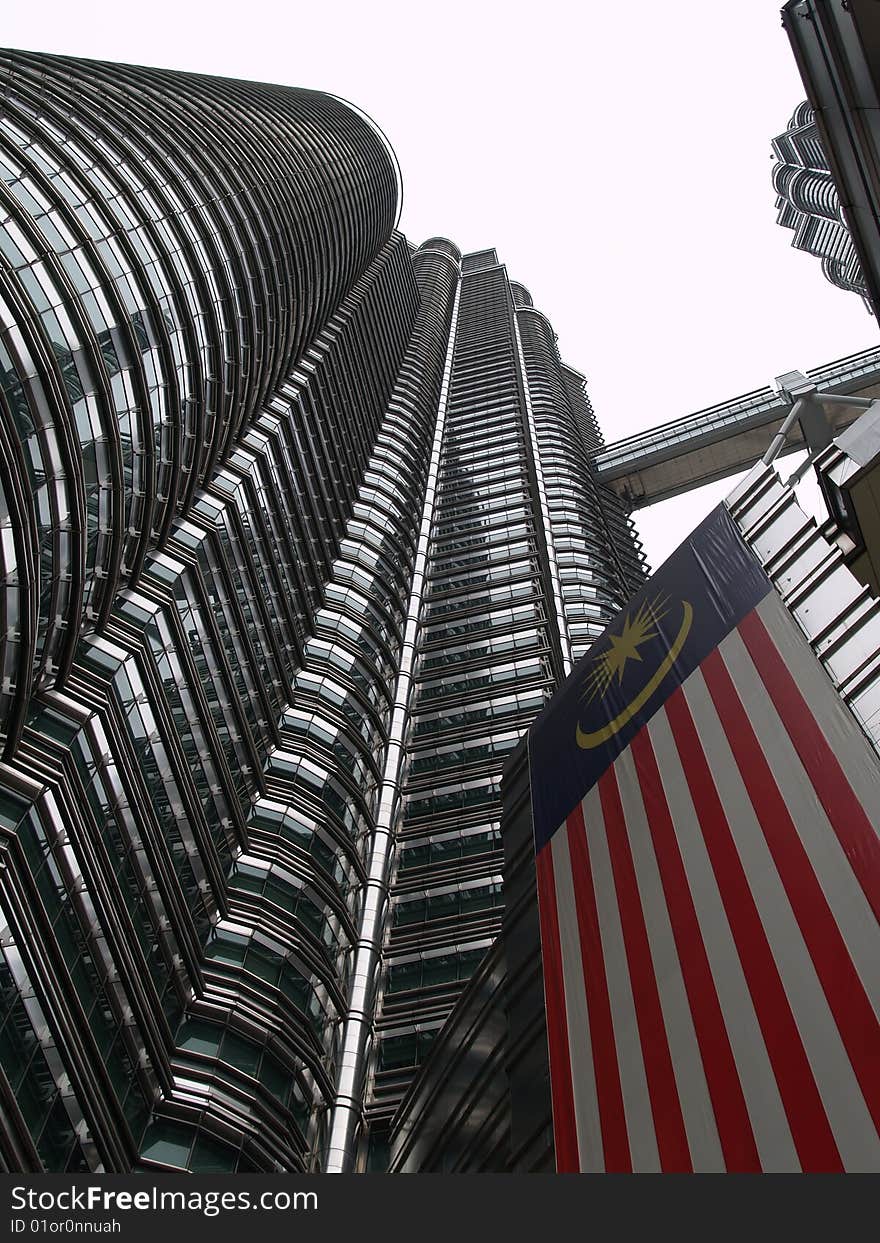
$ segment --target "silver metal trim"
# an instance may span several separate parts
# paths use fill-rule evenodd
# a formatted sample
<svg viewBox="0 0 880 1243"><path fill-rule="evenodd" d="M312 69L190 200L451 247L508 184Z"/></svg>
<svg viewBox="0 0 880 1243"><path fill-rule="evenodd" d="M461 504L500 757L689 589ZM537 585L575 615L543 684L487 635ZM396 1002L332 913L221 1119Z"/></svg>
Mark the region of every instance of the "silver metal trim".
<svg viewBox="0 0 880 1243"><path fill-rule="evenodd" d="M437 488L442 444L456 337L461 289L461 279L456 288L416 554L389 739L380 792L379 806L361 914L340 1063L336 1100L324 1173L345 1173L353 1170L357 1136L363 1105L361 1090L364 1076L366 1043L373 1024L376 994L375 979L384 930L388 893L388 873L394 849L394 818L398 806L405 752L404 741L410 710L409 706L429 545Z"/></svg>

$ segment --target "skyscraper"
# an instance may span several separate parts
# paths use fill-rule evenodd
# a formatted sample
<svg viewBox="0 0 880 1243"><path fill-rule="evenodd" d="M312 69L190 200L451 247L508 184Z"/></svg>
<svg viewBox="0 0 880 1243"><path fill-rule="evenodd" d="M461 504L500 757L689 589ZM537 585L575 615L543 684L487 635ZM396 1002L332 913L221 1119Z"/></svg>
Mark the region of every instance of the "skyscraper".
<svg viewBox="0 0 880 1243"><path fill-rule="evenodd" d="M623 511L593 483L586 455L601 442L581 375L561 363L551 326L522 285L510 282L493 249L464 256L457 307L450 340L448 396L435 435L439 452L403 793L368 1109L374 1134L390 1119L473 970L486 954L500 928L503 898L499 784L503 762L555 684L562 679L641 575L641 563Z"/></svg>
<svg viewBox="0 0 880 1243"><path fill-rule="evenodd" d="M781 15L812 112L812 123L821 141L822 162L818 167L830 169L841 210L839 218L846 223L867 296L876 317L880 303L880 127L877 104L880 99L880 58L877 51L880 34L880 15L874 0L786 0Z"/></svg>
<svg viewBox="0 0 880 1243"><path fill-rule="evenodd" d="M813 111L806 101L798 105L785 132L771 141L774 155L773 184L777 192L778 225L793 230L792 246L820 258L824 275L833 284L843 290L858 293L872 311L868 290L850 234Z"/></svg>
<svg viewBox="0 0 880 1243"><path fill-rule="evenodd" d="M298 1170L362 1166L371 1125L377 1162L397 1104L461 990L497 934L503 897L498 830L500 765L547 695L642 577L642 558L621 502L596 483L587 455L601 443L581 375L561 363L550 324L489 250L464 256L445 238L412 248L396 229L397 175L392 152L371 123L342 101L314 92L16 52L1 56L5 104L0 125L0 318L3 593L0 797L0 1166L10 1169Z"/></svg>

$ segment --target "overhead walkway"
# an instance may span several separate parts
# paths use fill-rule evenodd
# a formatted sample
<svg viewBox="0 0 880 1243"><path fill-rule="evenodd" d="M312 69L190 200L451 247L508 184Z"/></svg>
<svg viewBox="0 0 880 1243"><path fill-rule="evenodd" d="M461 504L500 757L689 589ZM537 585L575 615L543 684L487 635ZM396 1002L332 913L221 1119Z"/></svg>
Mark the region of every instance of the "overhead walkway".
<svg viewBox="0 0 880 1243"><path fill-rule="evenodd" d="M600 481L614 489L632 509L647 506L751 468L761 459L792 408L790 393L767 386L612 444L594 456ZM807 379L822 393L869 398L880 398L880 348L873 348L805 372ZM823 406L834 435L858 417L860 409L829 402ZM792 427L782 451L788 453L806 447L801 425Z"/></svg>

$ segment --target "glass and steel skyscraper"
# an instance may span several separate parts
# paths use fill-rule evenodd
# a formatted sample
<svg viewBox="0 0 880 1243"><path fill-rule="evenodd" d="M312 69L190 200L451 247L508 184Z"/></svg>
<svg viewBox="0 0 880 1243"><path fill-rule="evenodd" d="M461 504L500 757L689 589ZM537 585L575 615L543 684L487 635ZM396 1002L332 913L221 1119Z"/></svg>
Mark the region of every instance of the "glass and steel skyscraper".
<svg viewBox="0 0 880 1243"><path fill-rule="evenodd" d="M847 224L813 110L806 100L796 108L785 133L771 140L775 160L772 177L777 194L778 225L793 230L792 246L820 258L824 275L833 284L843 290L858 293L872 311L867 287Z"/></svg>
<svg viewBox="0 0 880 1243"><path fill-rule="evenodd" d="M362 1165L369 1126L380 1139L427 1049L498 930L503 893L498 833L500 765L548 694L643 576L642 561L626 512L596 481L588 456L601 442L581 375L561 363L551 326L490 250L464 256L444 238L412 248L395 228L399 181L393 156L377 129L348 105L316 92L16 52L0 57L4 96L0 125L0 523L3 563L0 710L0 1169L310 1170Z"/></svg>
<svg viewBox="0 0 880 1243"><path fill-rule="evenodd" d="M503 763L553 687L600 632L642 575L641 562L623 511L593 482L587 455L601 443L582 377L561 362L551 326L522 286L511 282L493 250L464 256L450 340L448 394L435 435L439 452L407 750L402 815L396 852L368 1108L374 1132L387 1123L467 981L499 932L503 900L499 781Z"/></svg>

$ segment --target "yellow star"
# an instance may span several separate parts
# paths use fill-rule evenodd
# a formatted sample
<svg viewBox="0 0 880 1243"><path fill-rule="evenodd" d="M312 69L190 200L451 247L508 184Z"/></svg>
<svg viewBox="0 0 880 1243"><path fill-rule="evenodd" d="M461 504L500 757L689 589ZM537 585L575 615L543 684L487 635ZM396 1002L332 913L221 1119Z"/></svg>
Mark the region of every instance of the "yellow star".
<svg viewBox="0 0 880 1243"><path fill-rule="evenodd" d="M597 696L603 696L617 675L618 685L622 683L627 662L631 660L643 661L639 648L658 634L655 625L665 614L664 602L658 599L651 603L643 602L631 621L628 613L625 617L620 634L608 636L610 646L593 659L593 668L586 681L584 696L589 702Z"/></svg>
<svg viewBox="0 0 880 1243"><path fill-rule="evenodd" d="M619 684L622 683L625 666L628 660L632 659L642 662L642 657L638 649L645 641L656 636L656 631L644 629L639 623L638 617L632 625L628 616L624 620L622 634L608 636L612 647L605 657L611 676L617 674Z"/></svg>

